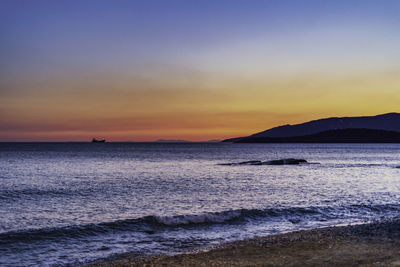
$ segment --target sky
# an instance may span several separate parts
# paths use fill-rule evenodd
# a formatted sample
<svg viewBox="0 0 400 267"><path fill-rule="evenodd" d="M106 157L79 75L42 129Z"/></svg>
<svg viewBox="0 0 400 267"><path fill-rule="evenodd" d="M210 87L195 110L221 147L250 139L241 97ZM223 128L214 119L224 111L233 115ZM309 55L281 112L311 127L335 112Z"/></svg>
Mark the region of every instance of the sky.
<svg viewBox="0 0 400 267"><path fill-rule="evenodd" d="M87 141L94 137L115 141L151 141L159 139L182 139L197 141L244 136L283 124L294 124L325 117L373 115L400 111L400 1L380 0L263 0L215 0L137 0L68 0L0 0L0 141Z"/></svg>

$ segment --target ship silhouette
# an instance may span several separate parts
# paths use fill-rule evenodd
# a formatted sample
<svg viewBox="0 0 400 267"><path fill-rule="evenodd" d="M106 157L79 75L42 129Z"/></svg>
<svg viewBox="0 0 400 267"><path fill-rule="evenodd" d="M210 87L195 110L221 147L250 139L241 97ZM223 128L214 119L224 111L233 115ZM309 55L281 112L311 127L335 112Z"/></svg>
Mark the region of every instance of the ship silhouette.
<svg viewBox="0 0 400 267"><path fill-rule="evenodd" d="M93 138L91 142L94 143L105 143L106 140L104 139L98 140L95 138Z"/></svg>

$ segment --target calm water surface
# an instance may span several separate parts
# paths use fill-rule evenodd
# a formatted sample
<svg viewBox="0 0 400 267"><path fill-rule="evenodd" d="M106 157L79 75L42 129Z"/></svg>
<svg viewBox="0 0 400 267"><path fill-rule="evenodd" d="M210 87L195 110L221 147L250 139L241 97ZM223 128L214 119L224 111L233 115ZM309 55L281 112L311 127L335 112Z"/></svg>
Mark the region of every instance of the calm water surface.
<svg viewBox="0 0 400 267"><path fill-rule="evenodd" d="M177 253L195 249L203 249L218 243L260 235L265 235L337 224L365 222L383 217L396 216L400 211L400 167L400 144L239 144L217 143L106 143L102 144L80 143L0 143L0 265L14 266L61 265L77 265L121 253L130 252L142 255L150 253ZM303 158L314 164L275 166L225 166L217 164L253 160L267 160L290 158Z"/></svg>

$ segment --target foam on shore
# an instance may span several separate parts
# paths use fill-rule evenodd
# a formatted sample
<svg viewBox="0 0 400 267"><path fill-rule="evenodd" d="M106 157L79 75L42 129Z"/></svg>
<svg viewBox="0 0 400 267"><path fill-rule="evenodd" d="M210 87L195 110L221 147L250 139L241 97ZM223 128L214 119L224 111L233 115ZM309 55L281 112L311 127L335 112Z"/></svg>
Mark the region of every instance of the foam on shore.
<svg viewBox="0 0 400 267"><path fill-rule="evenodd" d="M373 266L397 266L400 262L400 217L385 219L366 224L361 224L344 226L328 227L310 230L304 230L288 233L254 238L222 244L206 251L176 255L154 255L143 257L128 254L121 257L116 257L89 266L143 266L147 265L156 266L194 266L201 265L226 266L261 265L275 266L314 265L337 265L341 266L369 264Z"/></svg>

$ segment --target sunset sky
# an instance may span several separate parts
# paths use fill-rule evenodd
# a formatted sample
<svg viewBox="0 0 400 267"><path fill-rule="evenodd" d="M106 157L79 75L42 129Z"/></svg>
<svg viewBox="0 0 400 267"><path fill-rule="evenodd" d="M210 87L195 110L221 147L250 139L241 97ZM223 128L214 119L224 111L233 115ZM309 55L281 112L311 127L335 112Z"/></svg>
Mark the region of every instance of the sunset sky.
<svg viewBox="0 0 400 267"><path fill-rule="evenodd" d="M194 141L225 138L247 135L283 124L293 124L323 117L369 115L400 111L400 1L360 0L303 1L299 0L232 1L148 0L137 1L109 0L44 1L0 0L0 141L87 141L94 137L115 141L150 141L158 139L185 139Z"/></svg>

